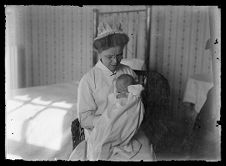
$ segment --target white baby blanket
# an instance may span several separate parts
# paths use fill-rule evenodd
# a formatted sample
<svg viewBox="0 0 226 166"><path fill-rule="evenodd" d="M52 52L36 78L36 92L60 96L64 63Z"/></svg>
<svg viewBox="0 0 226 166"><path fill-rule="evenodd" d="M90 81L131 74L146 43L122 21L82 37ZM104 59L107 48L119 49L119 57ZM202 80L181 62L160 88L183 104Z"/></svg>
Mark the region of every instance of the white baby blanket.
<svg viewBox="0 0 226 166"><path fill-rule="evenodd" d="M108 104L107 108L104 112L98 119L94 121L94 128L89 137L87 141L88 148L87 151L87 156L88 160L109 160L114 154L120 153L128 159L134 156L140 150L141 144L136 140L132 138L137 131L143 119L144 109L143 104L140 98L140 94L143 89L142 85L132 85L128 87L129 93L127 98L116 99L116 93L113 93L108 96Z"/></svg>

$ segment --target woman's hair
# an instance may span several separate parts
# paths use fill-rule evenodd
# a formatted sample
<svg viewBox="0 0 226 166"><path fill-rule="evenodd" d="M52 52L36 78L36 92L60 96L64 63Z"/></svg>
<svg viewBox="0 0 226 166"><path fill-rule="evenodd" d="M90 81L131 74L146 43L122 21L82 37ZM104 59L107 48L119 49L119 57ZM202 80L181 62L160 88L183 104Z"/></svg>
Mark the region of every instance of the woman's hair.
<svg viewBox="0 0 226 166"><path fill-rule="evenodd" d="M125 34L112 34L110 35L109 35L105 37L98 39L93 43L94 50L98 52L98 53L102 53L101 52L112 47L120 46L122 48L128 43L129 39L129 37Z"/></svg>

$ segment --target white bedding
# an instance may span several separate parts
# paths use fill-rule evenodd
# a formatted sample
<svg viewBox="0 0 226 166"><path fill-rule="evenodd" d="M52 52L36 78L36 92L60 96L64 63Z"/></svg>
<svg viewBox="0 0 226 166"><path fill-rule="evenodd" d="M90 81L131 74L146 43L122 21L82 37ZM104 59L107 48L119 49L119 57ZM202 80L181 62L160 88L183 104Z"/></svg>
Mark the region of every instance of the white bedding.
<svg viewBox="0 0 226 166"><path fill-rule="evenodd" d="M76 117L76 106L77 90L78 82L73 82L71 83L55 84L53 85L19 89L13 91L13 95L6 102L6 129L5 133L6 145L6 157L9 159L40 160L67 160L72 151L71 123Z"/></svg>

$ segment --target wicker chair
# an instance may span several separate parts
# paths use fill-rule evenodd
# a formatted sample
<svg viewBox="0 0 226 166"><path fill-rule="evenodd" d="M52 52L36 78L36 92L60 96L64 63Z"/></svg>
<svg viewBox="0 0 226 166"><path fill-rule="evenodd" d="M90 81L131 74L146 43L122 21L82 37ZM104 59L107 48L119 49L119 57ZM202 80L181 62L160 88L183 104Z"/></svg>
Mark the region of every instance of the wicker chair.
<svg viewBox="0 0 226 166"><path fill-rule="evenodd" d="M166 147L166 145L164 145L163 137L170 131L168 124L168 122L170 122L169 99L170 95L170 87L167 80L164 76L159 73L155 71L151 71L146 73L146 84L144 85L145 89L145 91L143 91L142 98L145 108L145 115L141 127L145 133L149 140L153 145L155 151L159 151L164 150L162 149Z"/></svg>
<svg viewBox="0 0 226 166"><path fill-rule="evenodd" d="M73 146L73 151L77 145L85 139L84 130L85 129L81 128L78 118L76 118L73 122L72 120L71 129L72 136Z"/></svg>

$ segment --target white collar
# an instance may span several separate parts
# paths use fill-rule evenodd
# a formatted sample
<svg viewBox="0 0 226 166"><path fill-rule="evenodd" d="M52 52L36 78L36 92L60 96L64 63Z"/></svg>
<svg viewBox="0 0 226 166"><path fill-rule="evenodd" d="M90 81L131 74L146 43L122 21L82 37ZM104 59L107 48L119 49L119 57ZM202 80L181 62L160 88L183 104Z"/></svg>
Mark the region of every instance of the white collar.
<svg viewBox="0 0 226 166"><path fill-rule="evenodd" d="M99 68L103 71L108 75L110 76L115 75L117 71L114 72L114 73L107 68L99 59L97 63L95 66Z"/></svg>

